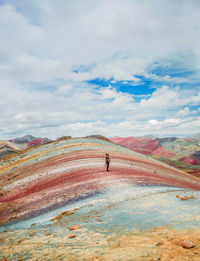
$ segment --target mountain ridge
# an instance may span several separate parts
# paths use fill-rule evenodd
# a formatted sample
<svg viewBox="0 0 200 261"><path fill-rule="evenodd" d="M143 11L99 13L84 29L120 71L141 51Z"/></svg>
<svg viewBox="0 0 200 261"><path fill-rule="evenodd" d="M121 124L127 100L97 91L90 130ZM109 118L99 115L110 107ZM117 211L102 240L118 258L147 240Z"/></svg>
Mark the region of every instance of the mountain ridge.
<svg viewBox="0 0 200 261"><path fill-rule="evenodd" d="M181 138L173 137L162 138L152 137L114 137L110 139L111 141L121 145L132 150L143 154L148 155L154 158L193 175L200 176L200 140L196 139Z"/></svg>

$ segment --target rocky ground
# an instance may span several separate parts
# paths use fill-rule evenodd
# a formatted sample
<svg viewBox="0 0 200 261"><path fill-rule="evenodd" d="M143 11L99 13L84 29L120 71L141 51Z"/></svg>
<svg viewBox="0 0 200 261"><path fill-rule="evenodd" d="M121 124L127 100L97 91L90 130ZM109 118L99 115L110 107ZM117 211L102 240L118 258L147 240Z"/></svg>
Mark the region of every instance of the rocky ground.
<svg viewBox="0 0 200 261"><path fill-rule="evenodd" d="M0 256L1 260L71 260L83 260L87 261L108 260L134 260L138 261L147 260L161 260L165 261L172 260L176 261L193 260L200 260L200 232L199 227L200 223L199 200L200 193L195 192L195 198L189 198L191 191L176 191L148 194L137 199L128 197L131 191L129 190L127 194L125 192L120 198L114 199L110 197L108 193L96 196L96 199L85 199L80 203L74 203L61 209L52 211L43 215L1 228L0 237L0 245L1 249ZM180 200L179 194L188 196L188 200ZM111 195L115 195L114 190ZM175 209L173 212L172 205Z"/></svg>

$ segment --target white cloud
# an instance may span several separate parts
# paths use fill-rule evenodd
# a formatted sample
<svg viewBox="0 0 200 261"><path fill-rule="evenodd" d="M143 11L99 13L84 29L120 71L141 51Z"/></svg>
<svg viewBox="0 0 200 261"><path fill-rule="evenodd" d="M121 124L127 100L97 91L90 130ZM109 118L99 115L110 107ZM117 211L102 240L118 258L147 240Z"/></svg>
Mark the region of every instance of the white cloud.
<svg viewBox="0 0 200 261"><path fill-rule="evenodd" d="M158 134L193 132L198 131L199 116L190 118L194 111L189 106L198 106L200 102L200 96L199 87L191 88L185 88L177 87L178 83L190 83L199 80L200 56L200 30L199 1L176 1L106 0L76 0L72 1L34 0L32 4L35 8L38 23L31 24L35 17L27 18L19 8L15 8L14 4L0 5L0 107L1 111L0 126L0 138L8 138L29 133L51 137L56 137L62 135L86 135L95 132L110 136L119 135L140 135L159 132ZM141 102L136 102L138 96L118 91L110 86L104 88L88 85L85 81L96 78L112 79L112 83L119 81L134 81L136 85L141 81L137 75L144 75L153 81L165 80L170 86L158 86L151 96L143 96ZM183 69L194 72L187 77L173 77L169 75L160 76L150 72L157 64L179 66ZM73 71L74 68L83 68L79 71ZM191 120L191 130L187 127Z"/></svg>
<svg viewBox="0 0 200 261"><path fill-rule="evenodd" d="M10 5L6 5L0 6L1 18L1 31L3 38L0 46L5 60L10 59L9 65L5 70L10 77L15 77L22 80L28 74L31 80L40 81L43 75L44 79L53 77L72 78L79 77L87 79L98 76L108 78L112 77L118 80L135 80L134 75L142 72L154 62L173 59L182 64L191 70L195 70L198 75L200 62L199 43L200 45L199 28L199 5L197 1L182 1L184 2L176 1L171 2L165 1L160 2L156 1L133 1L127 0L123 1L115 0L105 1L107 0L97 1L87 0L83 2L79 0L71 1L32 1L40 11L38 13L40 22L40 26L32 25L27 18L18 12ZM70 74L72 66L81 64L87 65L92 64L96 65L90 72L79 75ZM195 38L195 42L190 40ZM26 69L30 71L26 73ZM38 73L42 70L41 74Z"/></svg>
<svg viewBox="0 0 200 261"><path fill-rule="evenodd" d="M168 86L161 86L163 87L157 89L152 95L149 99L142 99L140 103L140 107L143 109L151 108L152 109L158 108L161 110L165 109L169 110L173 110L182 106L191 105L196 105L200 103L200 93L197 92L199 91L195 89L185 90L177 87L175 88L171 88Z"/></svg>
<svg viewBox="0 0 200 261"><path fill-rule="evenodd" d="M124 121L117 123L112 123L106 122L100 121L96 121L88 123L77 123L61 126L59 128L59 133L63 133L74 136L74 133L77 133L77 136L81 136L88 135L88 133L93 134L97 134L101 133L102 135L111 136L109 137L116 136L141 136L145 135L152 134L159 136L170 135L174 136L175 135L182 135L186 134L191 133L196 130L200 123L200 117L196 118L190 118L187 120L172 119L168 119L163 121L157 121L157 125L148 122ZM53 133L53 128L52 131Z"/></svg>
<svg viewBox="0 0 200 261"><path fill-rule="evenodd" d="M179 110L177 114L180 116L184 116L188 115L190 111L188 107L183 108L185 109Z"/></svg>
<svg viewBox="0 0 200 261"><path fill-rule="evenodd" d="M140 105L143 108L169 108L177 105L177 100L179 100L179 96L178 92L172 89L171 89L167 86L163 86L163 87L158 89L152 94L151 98L147 100L145 99L141 100Z"/></svg>
<svg viewBox="0 0 200 261"><path fill-rule="evenodd" d="M108 80L114 77L115 81L131 81L140 82L139 78L138 78L133 75L139 75L144 73L150 61L145 61L136 57L127 57L119 56L119 57L108 59L110 60L103 61L99 64L96 65L92 67L89 71L85 72L76 73L72 74L72 78L75 80L88 80L98 78L103 78Z"/></svg>
<svg viewBox="0 0 200 261"><path fill-rule="evenodd" d="M79 84L79 88L74 88L70 85L61 85L57 91L51 93L39 90L35 90L30 93L26 87L12 86L12 82L6 84L6 88L1 90L0 96L5 98L0 101L2 116L0 120L0 129L2 138L10 138L28 133L38 136L46 136L52 138L64 135L81 136L99 133L106 136L110 136L119 135L123 136L155 134L159 135L170 134L175 134L195 132L195 128L198 129L199 116L191 118L190 113L187 114L189 118L181 119L180 115L174 118L174 110L171 114L171 119L168 109L170 105L164 104L165 111L155 106L149 106L141 108L134 100L130 94L119 92L110 87L100 89L95 91L89 86L85 84L83 85ZM191 122L191 131L188 127L188 122ZM179 105L176 110L178 114ZM160 116L164 120L159 120Z"/></svg>
<svg viewBox="0 0 200 261"><path fill-rule="evenodd" d="M57 93L60 94L64 94L68 93L68 92L73 90L73 86L72 86L68 84L67 85L63 85L59 87L58 88Z"/></svg>

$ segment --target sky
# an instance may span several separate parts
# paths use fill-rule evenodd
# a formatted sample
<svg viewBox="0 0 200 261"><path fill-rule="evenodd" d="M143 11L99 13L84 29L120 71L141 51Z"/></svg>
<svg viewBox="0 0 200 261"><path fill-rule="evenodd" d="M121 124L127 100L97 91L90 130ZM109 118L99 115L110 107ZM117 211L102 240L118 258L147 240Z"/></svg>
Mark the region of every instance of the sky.
<svg viewBox="0 0 200 261"><path fill-rule="evenodd" d="M120 136L142 136L147 135L162 136L182 136L199 132L200 126L200 0L194 0L21 0L0 0L0 139L9 139L29 134L39 137L55 138L66 135L74 136L82 136L98 134L109 137Z"/></svg>

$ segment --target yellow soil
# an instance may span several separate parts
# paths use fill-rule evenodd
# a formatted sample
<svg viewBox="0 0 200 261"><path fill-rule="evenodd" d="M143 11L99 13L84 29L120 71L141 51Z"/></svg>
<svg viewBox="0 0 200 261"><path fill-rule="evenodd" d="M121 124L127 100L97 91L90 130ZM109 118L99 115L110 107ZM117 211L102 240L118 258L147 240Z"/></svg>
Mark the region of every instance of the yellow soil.
<svg viewBox="0 0 200 261"><path fill-rule="evenodd" d="M68 231L59 230L55 233L40 232L38 236L37 231L27 232L26 236L22 231L14 232L5 232L0 234L1 250L3 254L2 258L6 258L10 261L17 253L23 261L23 251L30 253L31 260L69 260L74 261L78 260L93 261L112 261L117 260L128 261L154 261L158 260L165 261L200 261L200 230L191 230L180 232L162 227L158 227L153 230L144 232L134 232L127 234L117 235L107 238L102 234L93 232L90 232L83 228L75 232L75 238L68 238ZM188 249L183 248L182 244L184 240L188 240L192 241L195 247Z"/></svg>

